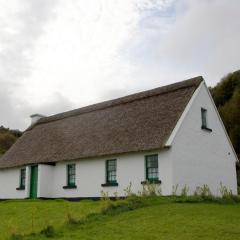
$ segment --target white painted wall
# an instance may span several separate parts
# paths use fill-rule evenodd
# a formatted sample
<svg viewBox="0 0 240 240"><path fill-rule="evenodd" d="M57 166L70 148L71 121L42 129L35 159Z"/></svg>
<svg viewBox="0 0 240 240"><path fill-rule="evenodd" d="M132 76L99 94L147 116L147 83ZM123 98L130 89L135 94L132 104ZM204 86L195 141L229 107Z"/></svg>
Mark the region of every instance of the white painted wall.
<svg viewBox="0 0 240 240"><path fill-rule="evenodd" d="M8 169L1 169L0 172L0 199L22 199L27 197L28 189L26 186L25 190L17 190L15 189L19 187L20 177L20 168L12 168ZM26 171L26 179L28 179L28 175L29 175L28 171Z"/></svg>
<svg viewBox="0 0 240 240"><path fill-rule="evenodd" d="M109 196L114 196L114 192L118 192L118 196L124 196L124 189L132 182L132 191L137 192L142 190L141 181L145 181L145 155L149 154L158 153L159 155L159 178L162 182L161 188L164 194L170 194L172 184L171 181L171 163L166 155L167 151L163 151L160 153L156 152L142 153L135 153L109 157L65 162L57 163L55 167L49 166L52 170L47 172L49 176L46 176L46 173L42 174L46 167L44 168L40 167L42 172L38 175L45 178L45 184L42 184L42 179L40 186L40 197L55 198L94 197L101 197L101 190L108 192ZM101 184L105 183L105 161L109 159L117 159L117 181L120 186L114 187L101 187ZM70 163L76 163L76 181L77 189L62 189L66 184L66 165ZM44 190L44 186L50 183L52 191Z"/></svg>
<svg viewBox="0 0 240 240"><path fill-rule="evenodd" d="M48 165L39 164L38 167L38 193L37 195L38 197L47 198L52 195L53 179L54 175L53 172L54 166Z"/></svg>
<svg viewBox="0 0 240 240"><path fill-rule="evenodd" d="M126 154L104 158L100 158L72 161L58 163L54 166L39 164L38 167L38 197L45 198L63 198L86 197L101 197L101 190L108 192L109 196L113 196L116 191L120 197L125 195L124 189L132 182L132 191L135 192L142 191L142 186L141 181L145 181L145 155L152 154L159 154L159 178L162 182L161 187L163 194L167 195L171 193L171 188L172 184L171 179L171 162L168 157L168 150L164 150L160 152L159 151L143 153L136 153ZM7 199L28 198L30 190L30 175L31 167L28 165L26 172L26 190L15 190L19 186L20 172L20 168L0 170L0 199ZM120 186L114 187L102 187L101 184L105 183L105 161L109 159L117 159L117 181ZM76 189L62 189L66 184L66 165L70 163L76 163Z"/></svg>
<svg viewBox="0 0 240 240"><path fill-rule="evenodd" d="M205 84L201 84L199 92L192 104L181 125L174 139L172 144L170 157L173 163L173 184L175 185L179 184L179 191L185 184L189 186L192 193L197 186L202 186L203 184L207 184L215 195L219 194L220 182L227 187L232 190L235 195L237 192L237 188L235 162L236 160L234 153L226 135L224 129L216 111ZM212 133L201 129L201 107L207 109L208 119L208 126L212 129Z"/></svg>

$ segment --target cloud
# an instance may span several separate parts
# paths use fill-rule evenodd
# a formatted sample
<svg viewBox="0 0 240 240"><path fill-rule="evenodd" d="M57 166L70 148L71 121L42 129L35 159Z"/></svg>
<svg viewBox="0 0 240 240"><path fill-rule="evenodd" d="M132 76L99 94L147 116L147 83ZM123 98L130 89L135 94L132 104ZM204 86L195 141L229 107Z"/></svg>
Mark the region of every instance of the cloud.
<svg viewBox="0 0 240 240"><path fill-rule="evenodd" d="M240 47L239 49L240 35L240 26L239 15L240 1L212 0L204 0L200 1L190 0L177 0L172 6L172 15L168 16L168 23L164 24L166 31L162 32L155 29L146 42L145 35L139 45L145 43L145 47L143 55L139 56L139 51L135 51L137 56L136 64L138 64L138 69L142 69L140 76L141 82L146 82L147 76L151 79L152 85L158 85L162 78L164 82L172 82L202 74L209 85L214 85L227 73L239 69ZM146 54L147 51L153 54Z"/></svg>
<svg viewBox="0 0 240 240"><path fill-rule="evenodd" d="M80 107L89 104L152 88L198 75L203 75L209 84L214 85L224 74L239 68L240 50L239 46L240 38L240 30L239 14L240 2L235 0L126 0L68 0L42 0L38 1L30 0L13 0L9 2L0 0L0 76L0 123L13 128L26 128L29 123L29 115L37 112L48 115Z"/></svg>
<svg viewBox="0 0 240 240"><path fill-rule="evenodd" d="M1 10L0 15L0 90L0 104L1 124L14 128L23 128L27 126L25 113L29 113L28 108L30 108L30 101L25 101L23 97L24 80L31 76L32 65L31 63L33 58L32 53L34 50L36 41L44 32L44 26L49 21L52 16L52 11L55 5L56 1L52 1L50 2L46 0L38 1L30 1L24 0L20 2L18 0L9 2L5 1L0 1L0 6Z"/></svg>

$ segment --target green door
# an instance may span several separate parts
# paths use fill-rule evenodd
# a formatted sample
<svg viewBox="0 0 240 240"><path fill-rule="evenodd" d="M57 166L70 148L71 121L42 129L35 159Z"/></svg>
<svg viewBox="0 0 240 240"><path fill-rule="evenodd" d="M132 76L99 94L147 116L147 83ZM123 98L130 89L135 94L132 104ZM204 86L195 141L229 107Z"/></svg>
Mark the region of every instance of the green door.
<svg viewBox="0 0 240 240"><path fill-rule="evenodd" d="M37 193L38 177L38 167L36 164L35 166L31 166L31 172L30 187L30 198L33 199L37 198Z"/></svg>

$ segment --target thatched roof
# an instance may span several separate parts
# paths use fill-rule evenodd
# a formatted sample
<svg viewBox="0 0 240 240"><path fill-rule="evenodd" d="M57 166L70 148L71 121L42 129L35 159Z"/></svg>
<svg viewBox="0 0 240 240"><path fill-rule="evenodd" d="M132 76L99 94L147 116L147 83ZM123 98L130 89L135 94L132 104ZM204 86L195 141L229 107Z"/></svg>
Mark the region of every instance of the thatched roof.
<svg viewBox="0 0 240 240"><path fill-rule="evenodd" d="M40 119L37 123L28 129L24 133L4 156L0 160L0 168L5 168L37 163L48 163L61 161L87 158L131 152L144 151L163 148L172 131L193 94L199 85L203 81L202 77L197 77L192 79L147 91L108 101Z"/></svg>

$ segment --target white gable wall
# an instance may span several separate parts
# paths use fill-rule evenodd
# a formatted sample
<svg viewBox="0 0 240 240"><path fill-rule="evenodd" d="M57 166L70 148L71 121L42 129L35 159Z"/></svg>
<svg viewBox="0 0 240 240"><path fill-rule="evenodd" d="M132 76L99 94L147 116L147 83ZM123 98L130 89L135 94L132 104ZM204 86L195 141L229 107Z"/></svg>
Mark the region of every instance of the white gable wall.
<svg viewBox="0 0 240 240"><path fill-rule="evenodd" d="M220 183L232 190L235 195L237 192L236 171L235 166L236 158L233 150L229 142L223 127L211 98L209 97L209 93L204 83L200 87L199 91L191 105L189 110L186 115L181 124L172 143L171 156L173 167L173 185L178 185L179 192L185 185L189 187L192 194L196 186L208 185L214 194L219 194ZM201 107L207 109L207 113L208 127L212 129L212 133L201 129Z"/></svg>

